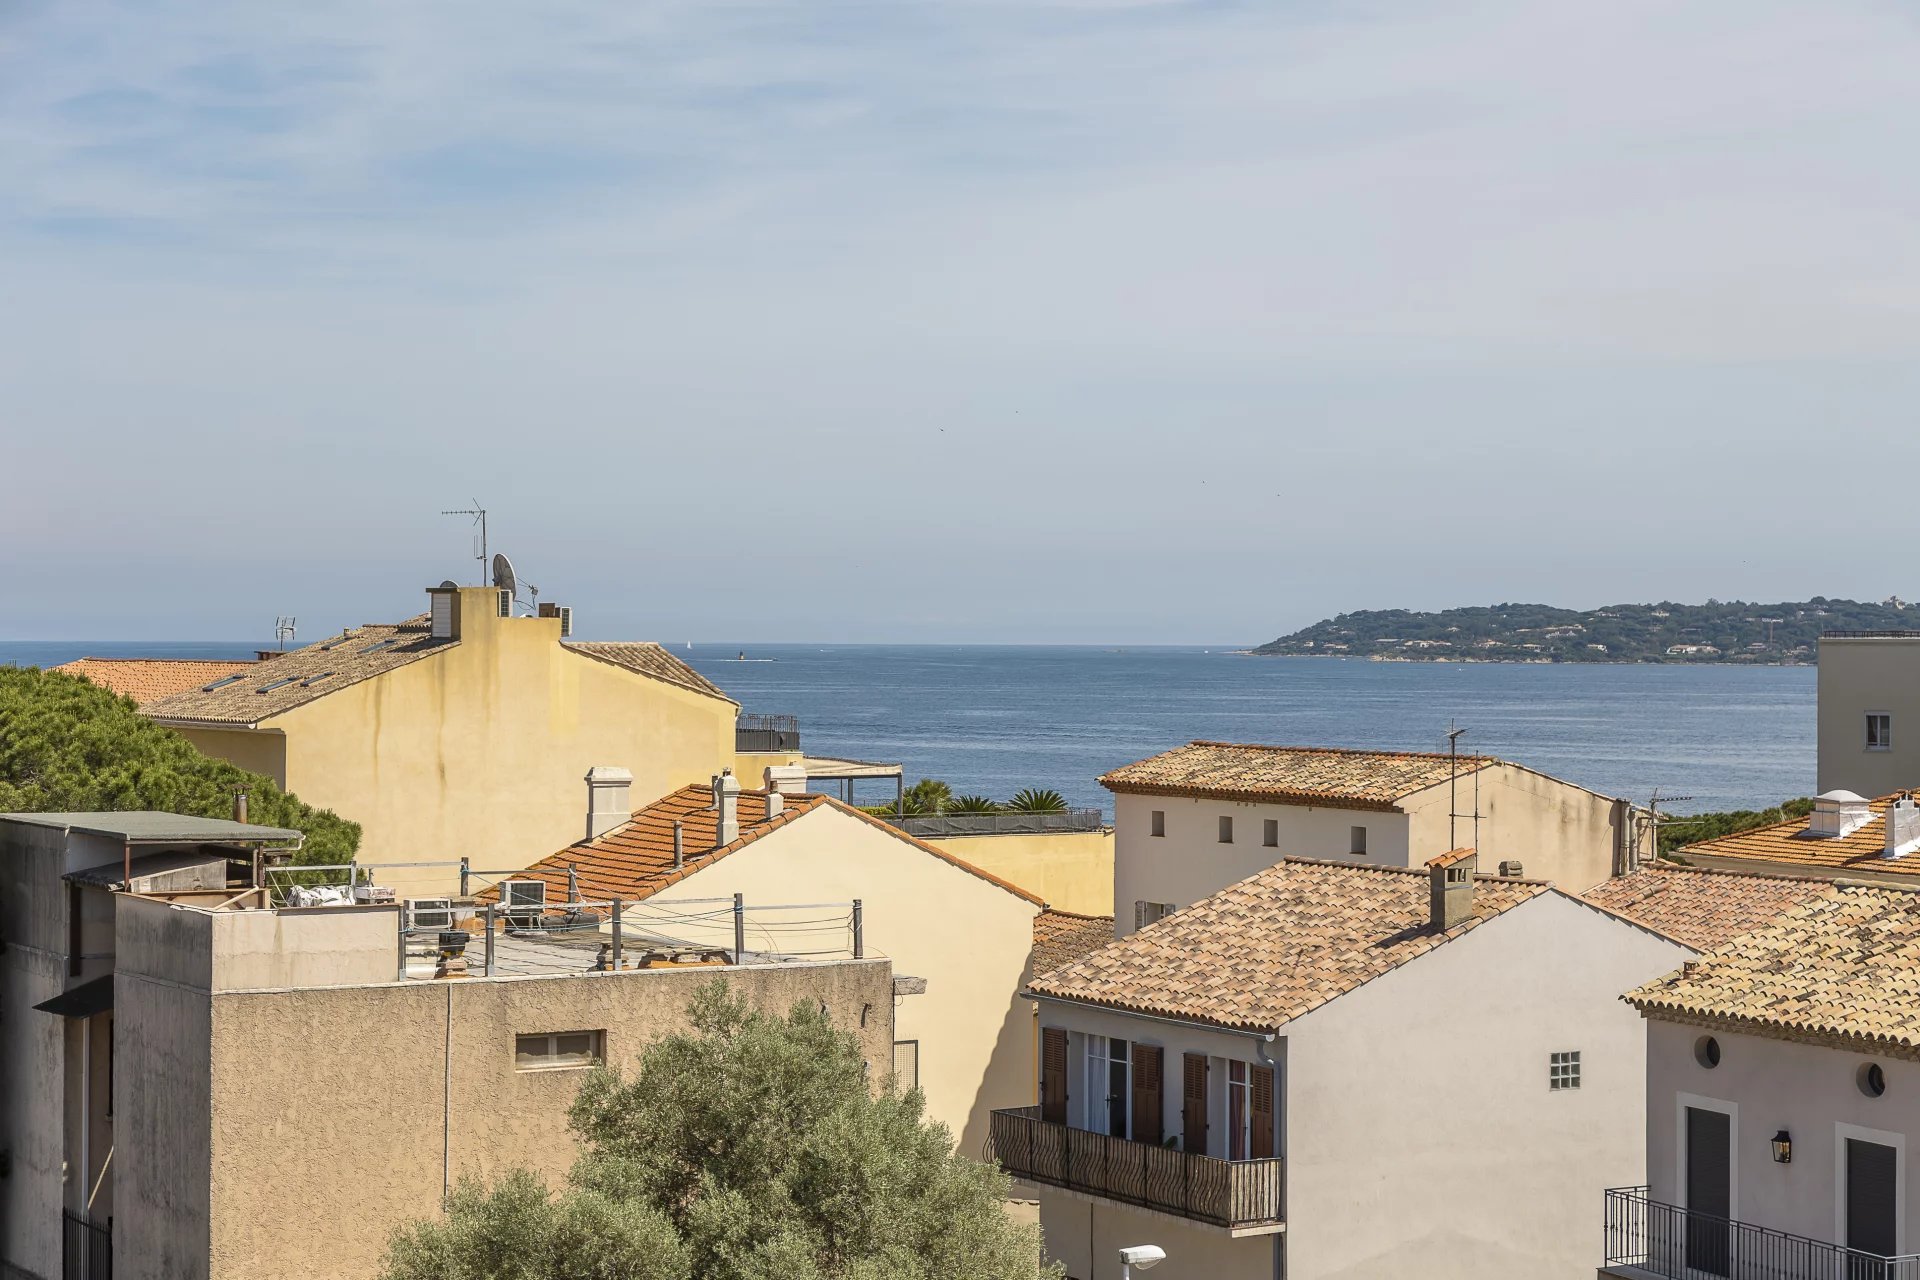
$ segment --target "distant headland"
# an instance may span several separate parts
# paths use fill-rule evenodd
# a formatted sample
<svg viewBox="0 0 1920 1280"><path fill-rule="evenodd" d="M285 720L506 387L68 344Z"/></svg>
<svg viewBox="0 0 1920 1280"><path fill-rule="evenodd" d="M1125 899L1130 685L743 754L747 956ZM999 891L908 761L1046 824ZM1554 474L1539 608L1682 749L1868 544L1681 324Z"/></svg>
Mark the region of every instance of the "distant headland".
<svg viewBox="0 0 1920 1280"><path fill-rule="evenodd" d="M1877 604L1816 597L1808 601L1764 604L1710 599L1704 604L1620 604L1582 612L1537 604L1503 604L1429 612L1372 610L1341 614L1249 650L1259 656L1337 656L1399 661L1728 663L1756 665L1812 664L1822 631L1920 629L1920 608L1894 597Z"/></svg>

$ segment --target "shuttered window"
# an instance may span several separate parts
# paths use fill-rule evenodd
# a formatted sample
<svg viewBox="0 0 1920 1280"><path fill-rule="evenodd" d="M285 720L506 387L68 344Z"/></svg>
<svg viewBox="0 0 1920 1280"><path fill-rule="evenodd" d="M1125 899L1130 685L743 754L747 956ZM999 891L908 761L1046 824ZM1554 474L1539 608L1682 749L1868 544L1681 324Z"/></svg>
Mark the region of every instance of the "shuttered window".
<svg viewBox="0 0 1920 1280"><path fill-rule="evenodd" d="M1275 1156L1275 1073L1269 1067L1254 1067L1251 1071L1251 1131L1250 1156L1254 1159L1267 1159Z"/></svg>
<svg viewBox="0 0 1920 1280"><path fill-rule="evenodd" d="M1049 1123L1066 1124L1068 1037L1066 1030L1059 1028L1044 1028L1042 1034L1042 1056L1040 1089L1042 1119Z"/></svg>
<svg viewBox="0 0 1920 1280"><path fill-rule="evenodd" d="M1133 1075L1132 1138L1137 1141L1159 1145L1163 1137L1163 1052L1162 1047L1137 1044L1133 1046Z"/></svg>
<svg viewBox="0 0 1920 1280"><path fill-rule="evenodd" d="M1205 1055L1186 1053L1183 1062L1183 1122L1182 1150L1199 1154L1207 1154L1207 1100L1208 1060Z"/></svg>

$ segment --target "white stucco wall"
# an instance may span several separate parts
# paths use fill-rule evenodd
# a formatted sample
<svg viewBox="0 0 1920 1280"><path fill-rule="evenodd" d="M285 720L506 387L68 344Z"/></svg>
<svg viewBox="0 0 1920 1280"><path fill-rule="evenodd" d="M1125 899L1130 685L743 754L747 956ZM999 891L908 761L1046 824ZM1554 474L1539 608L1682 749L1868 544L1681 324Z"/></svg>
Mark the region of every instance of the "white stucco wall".
<svg viewBox="0 0 1920 1280"><path fill-rule="evenodd" d="M1817 709L1817 791L1848 789L1871 798L1920 785L1920 638L1822 639L1819 650ZM1891 750L1866 750L1864 717L1868 711L1884 711L1892 716Z"/></svg>
<svg viewBox="0 0 1920 1280"><path fill-rule="evenodd" d="M1738 1220L1823 1241L1845 1243L1842 1126L1853 1126L1853 1135L1902 1148L1898 1251L1920 1251L1920 1193L1908 1163L1920 1152L1920 1063L1871 1057L1842 1050L1648 1020L1647 1184L1653 1200L1685 1206L1683 1106L1690 1104L1731 1112L1733 1217ZM1888 1089L1879 1099L1866 1096L1855 1082L1860 1067L1871 1061L1882 1066ZM1719 1066L1704 1068L1695 1057L1696 1041L1710 1033L1720 1042ZM1771 1138L1782 1128L1792 1136L1792 1161L1784 1165L1772 1161Z"/></svg>
<svg viewBox="0 0 1920 1280"><path fill-rule="evenodd" d="M1299 1019L1287 1029L1288 1280L1363 1280L1414 1273L1426 1280L1541 1280L1593 1275L1600 1255L1603 1189L1637 1182L1644 1164L1645 1027L1618 993L1678 966L1690 953L1683 948L1557 894L1547 893ZM1579 1090L1549 1091L1549 1054L1568 1049L1583 1054Z"/></svg>
<svg viewBox="0 0 1920 1280"><path fill-rule="evenodd" d="M1527 878L1550 880L1569 892L1580 893L1613 875L1619 814L1612 799L1532 770L1502 762L1460 778L1451 804L1449 784L1443 783L1402 799L1401 806L1409 815L1413 858L1420 862L1456 847L1476 847L1482 873L1495 873L1503 859L1519 861ZM1463 815L1450 821L1450 812Z"/></svg>
<svg viewBox="0 0 1920 1280"><path fill-rule="evenodd" d="M1124 936L1134 928L1134 902L1141 900L1187 906L1292 855L1398 866L1409 865L1408 818L1403 813L1116 793L1115 806L1114 908L1117 934ZM1350 854L1351 827L1367 827L1367 854L1362 858ZM1218 819L1226 815L1234 818L1233 844L1218 842ZM1277 848L1264 845L1264 822L1271 818L1281 823ZM1151 813L1157 809L1165 813L1165 836L1151 835Z"/></svg>

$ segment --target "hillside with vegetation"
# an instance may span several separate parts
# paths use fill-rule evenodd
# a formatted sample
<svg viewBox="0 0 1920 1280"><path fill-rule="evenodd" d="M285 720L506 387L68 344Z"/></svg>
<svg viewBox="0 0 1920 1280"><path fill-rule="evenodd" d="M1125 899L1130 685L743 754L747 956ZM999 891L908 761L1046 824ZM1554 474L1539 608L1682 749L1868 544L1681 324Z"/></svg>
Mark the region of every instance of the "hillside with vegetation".
<svg viewBox="0 0 1920 1280"><path fill-rule="evenodd" d="M360 825L306 804L268 778L202 754L180 734L139 714L132 701L66 673L0 666L0 812L159 810L202 817L230 817L236 791L249 792L249 819L257 824L300 830L307 838L295 862L310 864L350 862L360 841Z"/></svg>
<svg viewBox="0 0 1920 1280"><path fill-rule="evenodd" d="M1342 614L1252 649L1256 655L1365 657L1385 660L1526 662L1631 662L1789 664L1814 662L1820 635L1827 630L1920 630L1920 608L1895 598L1876 604L1816 597L1804 602L1767 604L1709 599L1705 604L1621 604L1583 612L1537 604L1502 604L1427 612L1375 610Z"/></svg>

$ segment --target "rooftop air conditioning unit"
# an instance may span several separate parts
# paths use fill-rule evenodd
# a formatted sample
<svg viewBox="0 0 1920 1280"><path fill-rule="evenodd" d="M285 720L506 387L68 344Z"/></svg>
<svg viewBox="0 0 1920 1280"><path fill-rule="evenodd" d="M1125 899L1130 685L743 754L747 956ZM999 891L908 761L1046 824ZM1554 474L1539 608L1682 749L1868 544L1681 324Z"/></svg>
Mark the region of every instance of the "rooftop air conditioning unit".
<svg viewBox="0 0 1920 1280"><path fill-rule="evenodd" d="M438 932L452 929L454 918L451 898L420 898L406 900L408 924L410 930Z"/></svg>
<svg viewBox="0 0 1920 1280"><path fill-rule="evenodd" d="M509 924L518 927L533 927L540 924L545 908L547 885L541 880L507 880L500 883L500 902Z"/></svg>

